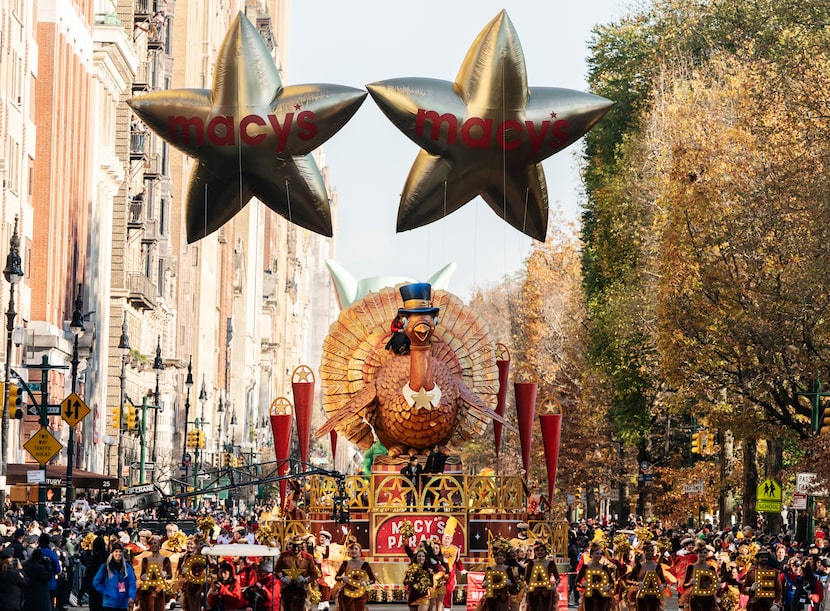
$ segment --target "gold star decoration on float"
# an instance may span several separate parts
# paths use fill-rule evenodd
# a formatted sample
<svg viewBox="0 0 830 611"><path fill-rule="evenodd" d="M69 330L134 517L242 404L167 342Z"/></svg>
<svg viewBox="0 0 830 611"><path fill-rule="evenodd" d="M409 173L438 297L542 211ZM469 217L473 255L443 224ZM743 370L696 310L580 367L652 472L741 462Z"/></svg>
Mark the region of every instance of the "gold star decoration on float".
<svg viewBox="0 0 830 611"><path fill-rule="evenodd" d="M212 89L172 89L155 91L131 99L128 103L148 127L173 146L198 160L189 182L186 206L187 241L192 243L216 231L232 218L254 197L294 224L325 236L332 236L332 222L328 196L323 179L311 153L336 133L355 113L367 95L365 91L340 85L320 84L284 86L266 43L251 22L240 11L227 33L217 58Z"/></svg>
<svg viewBox="0 0 830 611"><path fill-rule="evenodd" d="M468 51L454 82L425 78L399 78L367 84L370 94L392 123L421 148L405 182L398 211L397 231L402 232L429 224L453 212L480 195L497 215L526 235L544 242L547 228L548 210L547 187L541 161L578 140L606 113L612 103L605 98L573 90L545 87L528 87L524 55L516 32L505 11L501 11L480 33Z"/></svg>

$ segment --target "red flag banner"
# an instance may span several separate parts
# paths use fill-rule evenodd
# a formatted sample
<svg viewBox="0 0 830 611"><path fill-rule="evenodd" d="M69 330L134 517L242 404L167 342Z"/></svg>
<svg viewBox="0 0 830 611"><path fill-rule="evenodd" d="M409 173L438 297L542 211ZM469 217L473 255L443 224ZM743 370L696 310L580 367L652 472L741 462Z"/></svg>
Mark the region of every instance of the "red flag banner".
<svg viewBox="0 0 830 611"><path fill-rule="evenodd" d="M496 347L496 363L498 370L498 374L499 384L497 394L497 401L496 412L499 416L503 416L505 412L509 374L510 360L510 352L504 344L499 343ZM494 438L496 455L498 456L500 452L503 424L494 420Z"/></svg>
<svg viewBox="0 0 830 611"><path fill-rule="evenodd" d="M529 468L533 426L538 385L535 373L531 367L523 366L517 371L514 381L514 389L523 465L526 477L529 472Z"/></svg>
<svg viewBox="0 0 830 611"><path fill-rule="evenodd" d="M304 465L308 463L308 459L315 379L313 371L307 365L299 365L292 374L292 388L294 401L300 457Z"/></svg>
<svg viewBox="0 0 830 611"><path fill-rule="evenodd" d="M288 461L292 428L293 406L287 398L281 397L274 400L270 407L270 421L274 443L275 457L277 462L279 475L283 476L287 473L289 465ZM285 503L287 487L287 480L279 481L281 503Z"/></svg>
<svg viewBox="0 0 830 611"><path fill-rule="evenodd" d="M548 480L548 502L552 503L555 485L561 434L562 418L561 407L555 399L546 399L542 404L539 418L544 448Z"/></svg>

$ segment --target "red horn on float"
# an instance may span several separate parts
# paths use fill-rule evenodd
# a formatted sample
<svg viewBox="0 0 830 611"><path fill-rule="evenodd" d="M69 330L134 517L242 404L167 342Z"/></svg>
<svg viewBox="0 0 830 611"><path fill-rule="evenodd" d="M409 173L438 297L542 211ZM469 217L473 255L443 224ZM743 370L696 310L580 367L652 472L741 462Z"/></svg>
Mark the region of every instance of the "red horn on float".
<svg viewBox="0 0 830 611"><path fill-rule="evenodd" d="M292 425L293 407L290 401L284 397L279 397L273 401L270 407L270 420L274 442L275 457L277 462L279 475L284 476L288 470L288 463ZM287 480L283 479L279 482L281 503L285 503L287 488Z"/></svg>
<svg viewBox="0 0 830 611"><path fill-rule="evenodd" d="M529 366L525 365L519 368L514 379L514 389L523 465L526 478L529 471L530 455L532 440L532 434L538 385L535 371Z"/></svg>
<svg viewBox="0 0 830 611"><path fill-rule="evenodd" d="M307 365L299 365L292 374L292 389L294 400L298 439L301 460L305 466L308 462L311 422L313 402L315 379L313 371Z"/></svg>
<svg viewBox="0 0 830 611"><path fill-rule="evenodd" d="M548 502L552 505L558 462L562 422L562 408L556 399L549 398L543 401L539 418L544 448L548 480Z"/></svg>
<svg viewBox="0 0 830 611"><path fill-rule="evenodd" d="M504 344L498 343L496 346L496 363L498 370L498 374L499 384L497 394L497 405L495 410L498 415L503 417L505 412L510 362L510 354L508 349ZM497 456L499 456L502 437L502 431L503 427L502 423L494 420L494 433L495 451Z"/></svg>
<svg viewBox="0 0 830 611"><path fill-rule="evenodd" d="M338 436L336 431L332 430L330 433L330 440L332 459L332 465L335 465L337 444Z"/></svg>

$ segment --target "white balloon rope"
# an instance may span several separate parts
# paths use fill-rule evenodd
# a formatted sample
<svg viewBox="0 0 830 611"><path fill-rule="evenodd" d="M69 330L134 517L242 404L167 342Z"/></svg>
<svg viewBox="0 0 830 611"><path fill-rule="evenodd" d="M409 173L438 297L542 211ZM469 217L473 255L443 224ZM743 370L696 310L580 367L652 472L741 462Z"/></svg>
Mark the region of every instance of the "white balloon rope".
<svg viewBox="0 0 830 611"><path fill-rule="evenodd" d="M447 233L447 224L445 221L442 228L443 229L442 244L442 259L438 264L443 265L446 261L446 255ZM448 181L446 177L444 180L443 217L446 218L447 214L447 203Z"/></svg>
<svg viewBox="0 0 830 611"><path fill-rule="evenodd" d="M288 179L286 177L285 183L285 187L287 203L288 220L293 223L292 216L291 208L290 191L290 184Z"/></svg>
<svg viewBox="0 0 830 611"><path fill-rule="evenodd" d="M239 210L243 209L243 186L242 163L242 155L241 138L238 145L238 170L239 176L238 180L239 194Z"/></svg>
<svg viewBox="0 0 830 611"><path fill-rule="evenodd" d="M204 216L203 214L204 222L204 235L207 236L207 229L208 207L208 186L209 185L205 184L204 189Z"/></svg>

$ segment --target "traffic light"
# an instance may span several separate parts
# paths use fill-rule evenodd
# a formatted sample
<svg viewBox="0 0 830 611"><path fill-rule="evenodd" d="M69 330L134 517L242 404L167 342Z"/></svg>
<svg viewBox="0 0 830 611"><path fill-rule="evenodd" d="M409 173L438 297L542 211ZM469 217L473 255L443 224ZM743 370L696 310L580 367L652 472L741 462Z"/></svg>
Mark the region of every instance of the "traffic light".
<svg viewBox="0 0 830 611"><path fill-rule="evenodd" d="M190 448L194 448L198 447L198 430L191 430L187 432L186 441L186 446Z"/></svg>
<svg viewBox="0 0 830 611"><path fill-rule="evenodd" d="M702 454L703 444L703 436L704 434L701 430L692 434L691 449L692 454Z"/></svg>
<svg viewBox="0 0 830 611"><path fill-rule="evenodd" d="M223 452L221 455L221 467L228 467L231 456L229 452Z"/></svg>
<svg viewBox="0 0 830 611"><path fill-rule="evenodd" d="M111 424L112 428L116 429L120 429L121 425L121 407L113 407L112 410Z"/></svg>
<svg viewBox="0 0 830 611"><path fill-rule="evenodd" d="M127 414L127 429L133 429L137 428L137 408L134 406L126 406Z"/></svg>
<svg viewBox="0 0 830 611"><path fill-rule="evenodd" d="M201 449L205 447L206 434L203 430L198 430L197 433L197 446L200 450Z"/></svg>
<svg viewBox="0 0 830 611"><path fill-rule="evenodd" d="M22 419L23 415L22 400L22 389L19 385L11 384L9 386L9 417L17 419Z"/></svg>
<svg viewBox="0 0 830 611"><path fill-rule="evenodd" d="M574 501L576 505L577 505L581 504L582 496L582 492L581 488L577 488L575 493L574 496Z"/></svg>

